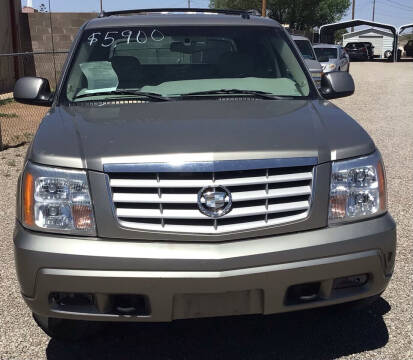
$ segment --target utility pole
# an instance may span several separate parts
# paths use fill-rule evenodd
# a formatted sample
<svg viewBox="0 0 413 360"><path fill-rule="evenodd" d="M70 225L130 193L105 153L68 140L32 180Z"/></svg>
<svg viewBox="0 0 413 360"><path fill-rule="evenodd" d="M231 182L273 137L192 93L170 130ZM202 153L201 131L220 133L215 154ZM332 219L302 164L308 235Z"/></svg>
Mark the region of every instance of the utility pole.
<svg viewBox="0 0 413 360"><path fill-rule="evenodd" d="M355 0L352 0L352 18L354 21L355 15ZM351 27L351 32L354 32L354 26Z"/></svg>
<svg viewBox="0 0 413 360"><path fill-rule="evenodd" d="M262 17L266 17L267 13L266 15L267 5L267 0L262 0Z"/></svg>
<svg viewBox="0 0 413 360"><path fill-rule="evenodd" d="M103 14L103 0L100 0L100 14Z"/></svg>
<svg viewBox="0 0 413 360"><path fill-rule="evenodd" d="M373 0L373 7L372 20L374 23L375 19L375 8L376 0Z"/></svg>
<svg viewBox="0 0 413 360"><path fill-rule="evenodd" d="M190 8L191 7L190 0L188 0L188 8Z"/></svg>

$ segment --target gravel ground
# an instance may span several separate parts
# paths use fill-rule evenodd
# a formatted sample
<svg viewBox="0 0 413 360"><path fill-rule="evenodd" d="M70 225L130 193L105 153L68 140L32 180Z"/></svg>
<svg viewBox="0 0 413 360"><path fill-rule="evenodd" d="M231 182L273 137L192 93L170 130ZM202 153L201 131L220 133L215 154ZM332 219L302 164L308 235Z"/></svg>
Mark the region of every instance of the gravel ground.
<svg viewBox="0 0 413 360"><path fill-rule="evenodd" d="M30 140L35 133L41 121L48 109L42 106L28 106L14 101L5 103L1 106L1 96L0 99L0 121L3 146L7 147L19 145ZM4 99L13 99L12 94L7 94L7 97L3 96Z"/></svg>
<svg viewBox="0 0 413 360"><path fill-rule="evenodd" d="M340 311L334 308L264 317L254 316L245 317L180 321L165 325L115 324L98 338L84 343L68 344L51 340L38 329L20 296L13 262L12 235L14 220L14 191L18 173L27 147L13 148L0 153L0 359L142 359L311 359L412 359L412 280L413 156L412 146L413 132L413 80L413 62L396 64L380 63L351 63L351 70L356 82L356 95L335 101L362 124L373 137L384 157L387 168L390 210L398 224L398 249L395 273L389 287L380 300L367 311L359 313Z"/></svg>

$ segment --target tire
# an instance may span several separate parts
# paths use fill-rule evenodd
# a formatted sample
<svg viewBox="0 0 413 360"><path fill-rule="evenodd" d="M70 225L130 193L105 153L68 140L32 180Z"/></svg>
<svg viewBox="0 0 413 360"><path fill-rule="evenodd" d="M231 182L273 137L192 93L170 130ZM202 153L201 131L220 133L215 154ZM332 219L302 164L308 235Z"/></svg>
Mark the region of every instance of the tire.
<svg viewBox="0 0 413 360"><path fill-rule="evenodd" d="M350 62L349 61L347 68L347 72L349 73L350 66Z"/></svg>
<svg viewBox="0 0 413 360"><path fill-rule="evenodd" d="M62 341L77 341L86 339L91 337L95 335L100 332L103 328L103 323L79 320L63 319L56 318L46 317L33 313L33 317L39 327L49 336L54 339Z"/></svg>

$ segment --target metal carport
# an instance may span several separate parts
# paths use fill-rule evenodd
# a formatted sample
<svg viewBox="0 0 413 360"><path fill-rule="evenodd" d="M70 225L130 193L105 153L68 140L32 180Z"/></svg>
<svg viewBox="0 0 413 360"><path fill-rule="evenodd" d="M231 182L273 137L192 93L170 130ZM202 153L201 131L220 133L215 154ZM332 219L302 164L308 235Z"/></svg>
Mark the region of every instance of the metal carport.
<svg viewBox="0 0 413 360"><path fill-rule="evenodd" d="M374 27L383 28L391 31L394 37L393 44L393 61L397 61L397 56L398 32L397 28L391 25L365 20L357 19L352 20L344 21L341 22L322 25L320 28L320 42L327 43L334 43L334 32L341 29L363 25L366 25Z"/></svg>
<svg viewBox="0 0 413 360"><path fill-rule="evenodd" d="M408 28L413 27L413 23L409 24L402 25L399 29L399 30L398 34L400 35L404 30Z"/></svg>
<svg viewBox="0 0 413 360"><path fill-rule="evenodd" d="M412 28L413 27L413 23L409 23L411 24L407 24L400 26L398 34L400 36L404 30L408 28Z"/></svg>

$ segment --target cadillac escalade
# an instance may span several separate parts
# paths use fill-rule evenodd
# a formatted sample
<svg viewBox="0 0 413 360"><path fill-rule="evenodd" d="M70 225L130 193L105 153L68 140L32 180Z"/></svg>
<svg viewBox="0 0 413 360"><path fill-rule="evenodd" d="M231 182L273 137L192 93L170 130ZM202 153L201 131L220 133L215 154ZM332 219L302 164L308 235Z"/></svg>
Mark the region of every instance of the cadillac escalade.
<svg viewBox="0 0 413 360"><path fill-rule="evenodd" d="M191 318L249 314L271 314L374 299L384 291L394 270L396 226L387 209L386 178L381 154L370 137L356 121L328 100L354 94L354 81L348 72L331 72L322 77L320 90L316 87L302 57L290 36L276 21L241 11L206 9L158 9L105 13L83 25L72 45L58 83L52 92L47 79L32 77L19 78L13 94L18 102L50 107L29 147L17 191L17 210L14 237L15 262L22 295L42 330L55 338L80 338L105 321L163 322Z"/></svg>

